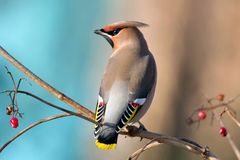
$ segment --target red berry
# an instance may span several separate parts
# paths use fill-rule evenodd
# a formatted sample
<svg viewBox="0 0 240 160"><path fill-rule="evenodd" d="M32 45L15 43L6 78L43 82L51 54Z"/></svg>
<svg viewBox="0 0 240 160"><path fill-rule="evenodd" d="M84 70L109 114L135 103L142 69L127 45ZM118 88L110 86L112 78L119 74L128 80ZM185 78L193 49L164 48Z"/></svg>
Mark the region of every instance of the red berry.
<svg viewBox="0 0 240 160"><path fill-rule="evenodd" d="M10 124L12 128L17 128L19 124L18 121L19 120L15 117L14 117L10 120Z"/></svg>
<svg viewBox="0 0 240 160"><path fill-rule="evenodd" d="M219 101L223 101L225 96L224 94L220 94L216 96L216 99Z"/></svg>
<svg viewBox="0 0 240 160"><path fill-rule="evenodd" d="M200 111L199 110L198 115L199 120L204 120L205 119L207 115L205 111Z"/></svg>
<svg viewBox="0 0 240 160"><path fill-rule="evenodd" d="M219 130L219 134L223 137L226 137L227 135L227 129L225 127L221 127Z"/></svg>

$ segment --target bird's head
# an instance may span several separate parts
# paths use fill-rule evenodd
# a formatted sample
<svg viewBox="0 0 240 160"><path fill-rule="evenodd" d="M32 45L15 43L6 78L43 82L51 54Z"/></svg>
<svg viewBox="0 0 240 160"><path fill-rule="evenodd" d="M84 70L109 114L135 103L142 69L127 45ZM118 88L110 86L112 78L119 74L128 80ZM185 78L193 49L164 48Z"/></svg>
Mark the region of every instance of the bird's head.
<svg viewBox="0 0 240 160"><path fill-rule="evenodd" d="M139 35L142 35L140 31L136 28L141 27L148 26L147 24L135 21L122 21L107 25L100 29L96 30L95 29L95 33L100 35L104 37L110 44L113 48L117 48L123 42L125 42L131 39L132 38L138 38Z"/></svg>

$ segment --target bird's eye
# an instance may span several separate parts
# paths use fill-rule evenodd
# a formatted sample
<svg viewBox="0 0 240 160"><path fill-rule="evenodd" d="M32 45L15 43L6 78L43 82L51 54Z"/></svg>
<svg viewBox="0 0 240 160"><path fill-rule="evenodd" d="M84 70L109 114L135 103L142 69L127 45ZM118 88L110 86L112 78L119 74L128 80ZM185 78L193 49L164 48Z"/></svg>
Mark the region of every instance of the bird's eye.
<svg viewBox="0 0 240 160"><path fill-rule="evenodd" d="M113 30L112 34L113 36L117 35L120 31L120 29L116 29L114 30Z"/></svg>
<svg viewBox="0 0 240 160"><path fill-rule="evenodd" d="M110 34L109 35L113 36L117 35L120 31L122 29L118 28L114 30L106 33Z"/></svg>

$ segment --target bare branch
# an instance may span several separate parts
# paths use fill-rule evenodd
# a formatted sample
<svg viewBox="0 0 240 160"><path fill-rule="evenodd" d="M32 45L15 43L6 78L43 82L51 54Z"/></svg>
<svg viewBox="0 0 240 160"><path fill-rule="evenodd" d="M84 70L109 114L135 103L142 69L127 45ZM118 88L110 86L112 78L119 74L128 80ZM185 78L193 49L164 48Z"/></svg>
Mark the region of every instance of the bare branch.
<svg viewBox="0 0 240 160"><path fill-rule="evenodd" d="M218 103L216 104L213 103L213 101L216 101L215 97L213 98L209 98L205 95L204 94L202 95L206 98L206 102L201 104L199 108L195 109L187 119L187 124L191 125L195 123L199 123L199 118L197 119L192 118L196 115L197 115L198 112L203 111L211 111L212 115L211 123L213 123L214 115L213 109L214 110L220 108L224 108L224 110L227 110L232 113L236 114L236 113L232 107L231 108L231 104L235 102L240 96L240 95L235 96L237 97L232 98L227 101L223 102L220 102L217 100Z"/></svg>
<svg viewBox="0 0 240 160"><path fill-rule="evenodd" d="M66 103L77 110L78 112L83 114L83 116L90 118L94 121L94 113L89 110L83 106L73 100L69 97L65 95L51 86L47 83L41 79L36 75L28 69L13 57L5 50L0 46L0 55L1 55L27 76L50 93L62 101Z"/></svg>
<svg viewBox="0 0 240 160"><path fill-rule="evenodd" d="M62 117L69 116L76 116L84 119L90 122L95 123L92 120L81 115L83 114L79 113L76 113L60 107L53 104L33 94L25 91L17 90L17 93L25 94L34 98L38 100L43 103L47 104L49 106L62 111L66 113L59 115L46 118L35 123L31 125L25 129L21 131L17 134L11 139L7 142L0 148L0 152L2 152L3 149L13 141L27 131L33 127L37 125L48 121L51 120ZM7 93L11 95L12 92L16 93L16 91L14 90L7 90L5 91L0 92L3 93Z"/></svg>
<svg viewBox="0 0 240 160"><path fill-rule="evenodd" d="M240 160L240 152L235 143L232 139L231 136L231 135L228 131L227 137L228 141L236 156L238 160ZM225 127L224 123L220 116L215 117L217 118L220 123L222 127ZM214 110L213 112L217 115L216 111Z"/></svg>
<svg viewBox="0 0 240 160"><path fill-rule="evenodd" d="M235 143L232 139L230 134L228 131L227 138L229 143L235 154L238 159L239 160L240 160L240 152ZM214 114L216 118L219 122L222 127L225 127L223 120L221 119L221 115L220 117L216 110L212 110L212 111ZM226 106L228 106L238 98L240 97L238 95L237 97L230 99L232 100L227 101L225 105L228 110L228 107ZM207 100L208 104L212 105L212 100L214 99L210 99L206 96L205 96Z"/></svg>
<svg viewBox="0 0 240 160"><path fill-rule="evenodd" d="M26 128L21 131L13 137L0 148L0 152L2 152L4 149L6 147L12 142L24 133L31 129L32 128L42 123L50 121L56 119L68 116L72 116L72 115L68 113L63 113L65 114L62 114L54 116L49 117L41 120L37 122L30 125Z"/></svg>
<svg viewBox="0 0 240 160"><path fill-rule="evenodd" d="M162 143L156 142L156 139L153 139L151 140L144 146L136 151L130 156L128 160L133 160L134 157L135 159L136 160L139 158L140 154L147 150L148 149L155 147L160 145Z"/></svg>
<svg viewBox="0 0 240 160"><path fill-rule="evenodd" d="M240 153L238 148L235 143L231 137L232 136L228 133L227 137L230 144L238 160L240 160Z"/></svg>
<svg viewBox="0 0 240 160"><path fill-rule="evenodd" d="M47 118L33 124L28 127L20 132L9 141L1 148L0 147L0 152L9 144L18 137L33 127L39 124L58 118L66 116L74 115L79 116L79 115L86 120L90 121L90 122L94 123L94 113L83 106L79 104L67 96L57 90L45 82L19 62L0 46L0 55L1 55L18 69L35 82L49 92L62 101L66 103L77 110L79 114L69 111L54 105L30 93L16 89L18 93L20 93L28 95L34 98L39 100L44 103L57 109L67 112L61 115L50 117ZM219 160L207 147L203 147L195 142L192 141L185 138L177 138L146 131L144 130L138 129L138 128L134 126L130 126L126 131L121 132L121 134L126 135L133 137L137 137L149 139L151 140L154 139L160 143L168 144L181 148L185 149L188 151L195 153L199 155L204 159L215 160Z"/></svg>
<svg viewBox="0 0 240 160"><path fill-rule="evenodd" d="M140 129L134 126L128 126L127 129L129 130L121 132L121 134L126 135L133 137L139 137L147 139L154 139L160 143L168 144L174 146L181 148L196 154L200 155L203 159L214 160L218 160L220 159L216 157L214 153L210 151L208 147L203 147L197 143L191 140L184 138L178 138L160 134L143 130L138 130Z"/></svg>
<svg viewBox="0 0 240 160"><path fill-rule="evenodd" d="M92 120L92 119L82 115L81 113L77 113L70 111L66 109L53 104L33 94L29 92L20 90L17 90L17 93L19 93L27 95L34 98L47 105L54 108L70 114L73 115L80 117L90 122L94 123L96 122ZM4 92L8 93L15 92L12 90L6 90L4 91L0 92L2 93L6 93Z"/></svg>
<svg viewBox="0 0 240 160"><path fill-rule="evenodd" d="M240 123L236 118L231 111L227 110L227 113L229 116L235 123L238 127L240 127Z"/></svg>
<svg viewBox="0 0 240 160"><path fill-rule="evenodd" d="M13 110L15 111L15 106L17 111L16 113L18 113L19 107L18 109L17 96L16 92L17 90L17 86L14 78L12 74L8 69L5 65L5 69L6 69L8 75L9 75L14 87L13 93L14 93L12 97L10 93L10 96L12 103Z"/></svg>
<svg viewBox="0 0 240 160"><path fill-rule="evenodd" d="M8 73L10 77L13 84L15 91L17 89L15 81L12 74L5 65L5 68L7 72L7 75Z"/></svg>

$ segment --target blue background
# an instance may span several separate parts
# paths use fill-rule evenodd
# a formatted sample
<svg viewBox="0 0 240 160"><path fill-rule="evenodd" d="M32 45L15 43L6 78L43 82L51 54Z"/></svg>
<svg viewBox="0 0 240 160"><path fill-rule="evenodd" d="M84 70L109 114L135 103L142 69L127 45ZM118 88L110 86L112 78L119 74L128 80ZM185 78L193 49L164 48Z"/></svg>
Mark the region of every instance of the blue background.
<svg viewBox="0 0 240 160"><path fill-rule="evenodd" d="M92 32L105 24L105 12L102 7L106 3L100 1L76 0L67 1L65 0L44 0L38 1L24 0L20 1L8 0L0 0L0 44L10 53L23 64L50 84L80 103L88 107L89 109L94 110L100 81L106 59L108 55L101 52L110 53L110 45ZM8 160L31 159L37 160L50 159L87 159L89 145L94 146L93 131L93 126L81 119L74 117L69 117L52 121L38 126L30 130L7 147L1 154L0 159ZM11 116L5 115L5 108L10 102L7 96L2 94L0 97L1 101L0 114L0 144L2 144L18 132L30 124L48 116L59 114L61 112L46 106L35 100L24 95L19 95L20 112L24 112L23 118L19 120L20 126L16 129L11 129L9 122ZM4 67L5 64L13 74L16 79L25 76L17 70L9 63L0 56L0 90L10 89L12 85ZM38 86L27 78L27 82L23 82L21 88L31 92L51 102L71 110L67 105L61 102ZM33 84L30 87L29 83Z"/></svg>

